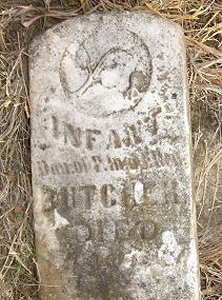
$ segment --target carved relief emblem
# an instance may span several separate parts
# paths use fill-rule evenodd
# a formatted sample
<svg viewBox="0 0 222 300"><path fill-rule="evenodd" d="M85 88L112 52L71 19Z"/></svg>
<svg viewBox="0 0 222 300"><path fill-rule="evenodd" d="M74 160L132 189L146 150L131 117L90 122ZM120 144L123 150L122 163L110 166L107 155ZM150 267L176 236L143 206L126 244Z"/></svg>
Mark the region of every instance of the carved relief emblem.
<svg viewBox="0 0 222 300"><path fill-rule="evenodd" d="M113 32L106 35L101 31L83 38L84 41L78 46L74 42L68 45L63 53L60 65L60 81L66 98L72 101L75 99L76 108L80 111L92 116L98 116L105 117L112 115L126 112L135 108L140 102L149 88L152 72L152 62L148 47L138 35L125 29L118 35Z"/></svg>

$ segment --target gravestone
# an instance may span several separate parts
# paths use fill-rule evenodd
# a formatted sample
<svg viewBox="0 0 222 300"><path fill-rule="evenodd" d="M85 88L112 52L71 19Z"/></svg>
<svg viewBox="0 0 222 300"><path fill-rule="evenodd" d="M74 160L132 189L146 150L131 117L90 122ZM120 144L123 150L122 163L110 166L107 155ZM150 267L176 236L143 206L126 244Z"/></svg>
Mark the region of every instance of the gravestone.
<svg viewBox="0 0 222 300"><path fill-rule="evenodd" d="M191 176L189 119L188 115L184 37L180 27L171 22L142 13L115 12L79 17L66 21L49 30L33 42L30 52L30 92L32 108L32 165L35 227L38 264L41 281L41 299L65 299L170 300L199 300L198 266L196 246L196 229Z"/></svg>

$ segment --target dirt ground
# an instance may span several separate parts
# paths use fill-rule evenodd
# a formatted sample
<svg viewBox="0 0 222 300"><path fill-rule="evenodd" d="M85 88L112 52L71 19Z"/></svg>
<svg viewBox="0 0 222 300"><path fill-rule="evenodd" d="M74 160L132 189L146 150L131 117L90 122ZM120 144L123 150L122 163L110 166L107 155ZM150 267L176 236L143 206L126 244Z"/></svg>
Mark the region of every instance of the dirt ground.
<svg viewBox="0 0 222 300"><path fill-rule="evenodd" d="M28 85L27 68L27 47L32 38L57 23L80 14L117 9L140 10L174 20L184 28L186 38L190 103L192 119L193 157L193 166L195 189L194 193L197 206L197 213L202 299L207 300L222 300L222 148L222 128L221 124L222 90L222 0L156 0L152 1L118 0L0 0L0 299L29 300L38 299L38 292L41 282L35 256L34 237L32 227L32 205L30 151L30 119Z"/></svg>

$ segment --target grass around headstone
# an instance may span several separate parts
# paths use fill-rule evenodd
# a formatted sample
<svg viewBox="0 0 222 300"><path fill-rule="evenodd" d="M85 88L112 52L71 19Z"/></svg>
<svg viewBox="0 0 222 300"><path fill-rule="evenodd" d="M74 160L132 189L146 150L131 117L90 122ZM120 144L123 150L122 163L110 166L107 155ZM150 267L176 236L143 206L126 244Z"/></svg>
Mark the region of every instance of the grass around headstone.
<svg viewBox="0 0 222 300"><path fill-rule="evenodd" d="M177 0L132 1L128 0L31 0L1 0L0 5L0 116L0 294L0 298L7 300L38 299L38 290L41 282L35 257L34 237L32 227L32 202L30 152L30 117L27 68L27 46L33 37L57 23L80 14L117 9L140 10L170 19L180 24L184 29L186 37L187 48L188 80L190 92L190 102L192 121L193 153L193 164L195 191L195 198L197 205L197 217L199 233L199 248L202 291L202 299L207 300L217 300L222 299L222 217L221 209L222 189L222 151L221 147L222 137L221 117L222 91L222 2L209 0L204 1L198 0L181 1Z"/></svg>

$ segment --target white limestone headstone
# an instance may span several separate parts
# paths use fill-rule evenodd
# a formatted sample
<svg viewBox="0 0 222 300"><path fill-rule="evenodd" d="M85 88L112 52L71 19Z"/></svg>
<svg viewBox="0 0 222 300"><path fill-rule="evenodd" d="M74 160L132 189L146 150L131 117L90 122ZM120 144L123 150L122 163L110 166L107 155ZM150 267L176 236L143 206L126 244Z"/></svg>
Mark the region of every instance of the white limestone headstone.
<svg viewBox="0 0 222 300"><path fill-rule="evenodd" d="M192 183L190 155L190 132L188 114L184 36L179 26L169 21L143 13L114 12L79 17L62 23L47 31L32 43L30 54L30 94L32 106L31 126L32 130L32 166L35 228L38 262L42 286L41 299L71 300L75 299L160 300L199 300L198 263L196 245L196 228L194 204L192 196Z"/></svg>

